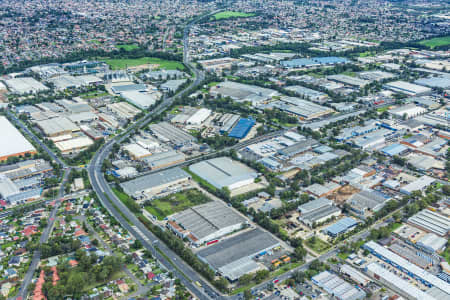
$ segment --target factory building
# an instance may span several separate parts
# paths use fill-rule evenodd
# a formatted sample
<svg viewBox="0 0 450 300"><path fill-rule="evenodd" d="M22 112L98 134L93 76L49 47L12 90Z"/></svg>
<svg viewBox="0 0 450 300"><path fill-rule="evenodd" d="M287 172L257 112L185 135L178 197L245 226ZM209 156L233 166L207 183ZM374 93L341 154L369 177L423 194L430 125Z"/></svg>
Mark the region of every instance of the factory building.
<svg viewBox="0 0 450 300"><path fill-rule="evenodd" d="M366 293L362 290L350 284L335 274L328 271L324 271L316 275L311 278L312 282L321 288L323 288L326 292L340 300L354 300L363 299L366 297Z"/></svg>
<svg viewBox="0 0 450 300"><path fill-rule="evenodd" d="M385 203L391 199L390 197L380 192L371 189L369 190L363 190L353 195L347 200L347 204L349 204L352 210L357 214L363 218L367 217L371 213L379 211L385 204Z"/></svg>
<svg viewBox="0 0 450 300"><path fill-rule="evenodd" d="M188 233L187 237L194 245L199 246L206 242L215 240L233 232L240 230L246 223L246 219L220 201L212 201L207 203L195 206L170 216L169 219L176 223Z"/></svg>
<svg viewBox="0 0 450 300"><path fill-rule="evenodd" d="M410 262L405 259L373 241L370 241L363 245L363 248L369 250L372 254L395 267L406 273L410 276L420 281L424 284L430 287L436 287L444 293L450 296L450 284L446 282L425 270Z"/></svg>
<svg viewBox="0 0 450 300"><path fill-rule="evenodd" d="M250 119L241 118L233 128L228 135L229 137L233 137L239 139L245 138L251 129L255 124L255 120L248 118Z"/></svg>
<svg viewBox="0 0 450 300"><path fill-rule="evenodd" d="M299 220L310 227L312 227L316 224L322 223L328 220L333 217L337 217L341 214L341 210L338 207L334 206L332 201L328 199L324 198L321 198L314 200L301 205L297 208L300 213Z"/></svg>
<svg viewBox="0 0 450 300"><path fill-rule="evenodd" d="M182 130L175 127L167 122L163 122L156 124L151 124L149 127L153 134L160 140L164 142L169 142L173 144L177 148L178 148L196 141L196 138L187 133Z"/></svg>
<svg viewBox="0 0 450 300"><path fill-rule="evenodd" d="M433 253L440 252L444 250L447 244L447 239L440 237L437 235L433 233L427 233L427 234L418 240L416 244L419 247L423 249L429 253Z"/></svg>
<svg viewBox="0 0 450 300"><path fill-rule="evenodd" d="M375 262L372 262L365 267L365 270L367 273L378 281L392 289L408 299L423 300L438 300L430 295L424 292L415 286L399 276L382 267L381 265Z"/></svg>
<svg viewBox="0 0 450 300"><path fill-rule="evenodd" d="M26 154L33 154L38 153L34 147L21 133L17 128L12 125L6 117L0 115L0 127L2 131L0 135L0 161L6 160L10 157L14 157L23 156Z"/></svg>
<svg viewBox="0 0 450 300"><path fill-rule="evenodd" d="M80 128L66 117L56 117L58 118L46 119L48 120L37 121L36 124L42 131L46 136L50 137L54 137L58 136L67 135L80 130Z"/></svg>
<svg viewBox="0 0 450 300"><path fill-rule="evenodd" d="M327 79L341 83L351 86L359 88L362 88L370 83L370 81L346 75L338 74L337 75L333 75L327 76Z"/></svg>
<svg viewBox="0 0 450 300"><path fill-rule="evenodd" d="M211 268L231 281L235 281L245 274L256 271L262 267L253 260L256 256L265 254L275 248L280 247L279 241L269 233L265 232L260 229L253 229L221 241L213 245L201 250L197 254L199 259L208 264Z"/></svg>
<svg viewBox="0 0 450 300"><path fill-rule="evenodd" d="M409 195L414 191L424 191L428 186L432 185L435 181L435 179L426 175L424 175L416 180L404 186L400 189L400 192Z"/></svg>
<svg viewBox="0 0 450 300"><path fill-rule="evenodd" d="M218 157L197 163L190 166L189 170L219 189L226 187L231 191L238 188L251 184L257 176L257 174L254 170L239 162L233 160L227 157Z"/></svg>
<svg viewBox="0 0 450 300"><path fill-rule="evenodd" d="M408 219L408 223L429 232L435 233L437 235L443 237L447 236L450 229L450 219L446 216L440 214L427 209L424 209L418 213Z"/></svg>
<svg viewBox="0 0 450 300"><path fill-rule="evenodd" d="M174 186L177 186L190 180L191 176L180 168L171 168L173 169L164 170L159 172L146 175L120 184L124 191L129 195L136 199L146 199L151 198L161 192L169 189Z"/></svg>
<svg viewBox="0 0 450 300"><path fill-rule="evenodd" d="M73 152L77 152L82 151L86 149L90 146L94 144L94 143L91 138L90 138L86 136L81 136L79 137L78 137L66 140L60 141L55 142L55 146L60 150L62 154L69 154Z"/></svg>
<svg viewBox="0 0 450 300"><path fill-rule="evenodd" d="M141 160L144 161L148 165L151 170L154 170L167 167L181 162L185 161L185 155L182 153L172 150L169 151L156 153L150 156L145 157Z"/></svg>
<svg viewBox="0 0 450 300"><path fill-rule="evenodd" d="M340 267L340 272L345 275L352 280L362 286L366 286L372 281L368 277L349 265L344 263Z"/></svg>
<svg viewBox="0 0 450 300"><path fill-rule="evenodd" d="M324 106L308 101L295 97L282 96L279 101L274 102L273 106L281 110L305 120L310 120L319 118L333 113L335 111L328 107Z"/></svg>
<svg viewBox="0 0 450 300"><path fill-rule="evenodd" d="M337 237L337 236L346 232L359 224L358 223L357 221L349 217L348 217L341 219L335 223L325 228L323 231L327 234L332 237Z"/></svg>
<svg viewBox="0 0 450 300"><path fill-rule="evenodd" d="M139 145L136 143L132 143L123 146L123 149L128 152L129 155L132 159L137 160L142 159L151 155L152 155L152 153L143 147Z"/></svg>
<svg viewBox="0 0 450 300"><path fill-rule="evenodd" d="M423 107L417 106L414 104L409 104L401 106L389 110L389 113L395 117L399 119L403 119L404 118L408 119L416 117L423 114L427 112L427 109Z"/></svg>
<svg viewBox="0 0 450 300"><path fill-rule="evenodd" d="M200 125L210 116L212 112L210 109L202 108L198 110L192 115L192 116L187 119L186 124L196 125Z"/></svg>
<svg viewBox="0 0 450 300"><path fill-rule="evenodd" d="M318 198L320 198L328 196L340 189L341 187L340 185L334 182L330 181L322 185L317 183L313 184L309 186L305 189L305 192Z"/></svg>
<svg viewBox="0 0 450 300"><path fill-rule="evenodd" d="M11 92L15 94L27 94L40 92L49 90L50 89L35 79L31 77L16 77L18 78L14 78L7 80L5 80L5 82Z"/></svg>
<svg viewBox="0 0 450 300"><path fill-rule="evenodd" d="M425 95L431 93L432 90L430 88L418 85L403 81L393 81L395 82L391 82L384 84L384 87L395 92L404 94L412 96L416 96Z"/></svg>
<svg viewBox="0 0 450 300"><path fill-rule="evenodd" d="M328 95L322 92L318 91L298 85L296 85L292 86L286 87L286 90L296 93L296 94L305 99L320 103L323 103L327 101L328 97Z"/></svg>

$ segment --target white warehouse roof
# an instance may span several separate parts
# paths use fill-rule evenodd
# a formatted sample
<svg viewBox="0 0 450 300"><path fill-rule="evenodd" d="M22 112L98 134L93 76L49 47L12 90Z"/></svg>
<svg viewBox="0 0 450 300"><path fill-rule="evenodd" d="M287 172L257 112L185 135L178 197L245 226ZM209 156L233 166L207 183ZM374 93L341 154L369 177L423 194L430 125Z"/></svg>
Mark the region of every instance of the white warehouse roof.
<svg viewBox="0 0 450 300"><path fill-rule="evenodd" d="M23 136L19 130L12 125L6 117L0 115L0 126L1 130L0 139L0 158L14 155L26 152L32 152L36 151L32 144Z"/></svg>

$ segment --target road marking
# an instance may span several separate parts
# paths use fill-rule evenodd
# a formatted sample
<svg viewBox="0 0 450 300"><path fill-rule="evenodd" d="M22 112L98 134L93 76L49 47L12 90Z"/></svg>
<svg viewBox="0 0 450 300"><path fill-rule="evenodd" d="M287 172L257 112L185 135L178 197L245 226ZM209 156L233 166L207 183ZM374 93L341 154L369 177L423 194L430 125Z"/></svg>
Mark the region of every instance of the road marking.
<svg viewBox="0 0 450 300"><path fill-rule="evenodd" d="M148 243L151 243L150 239L144 235L144 233L136 226L131 226L143 239L144 240Z"/></svg>

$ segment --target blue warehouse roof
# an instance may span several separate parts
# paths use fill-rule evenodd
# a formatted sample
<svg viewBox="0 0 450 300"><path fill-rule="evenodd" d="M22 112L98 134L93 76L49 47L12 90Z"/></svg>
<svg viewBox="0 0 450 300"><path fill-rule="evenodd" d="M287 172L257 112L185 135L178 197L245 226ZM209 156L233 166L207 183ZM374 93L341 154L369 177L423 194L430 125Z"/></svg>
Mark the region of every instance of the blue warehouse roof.
<svg viewBox="0 0 450 300"><path fill-rule="evenodd" d="M331 64L346 63L349 61L348 59L340 57L317 57L315 58L311 58L315 61L321 64Z"/></svg>
<svg viewBox="0 0 450 300"><path fill-rule="evenodd" d="M228 136L240 139L244 138L255 124L255 120L248 118L250 119L241 118L235 126L231 131Z"/></svg>
<svg viewBox="0 0 450 300"><path fill-rule="evenodd" d="M326 233L332 236L336 236L340 234L345 232L351 228L357 225L358 223L357 221L349 217L346 217L331 225L324 230Z"/></svg>
<svg viewBox="0 0 450 300"><path fill-rule="evenodd" d="M406 146L399 144L392 144L381 149L381 152L389 156L392 156L397 155L408 149Z"/></svg>

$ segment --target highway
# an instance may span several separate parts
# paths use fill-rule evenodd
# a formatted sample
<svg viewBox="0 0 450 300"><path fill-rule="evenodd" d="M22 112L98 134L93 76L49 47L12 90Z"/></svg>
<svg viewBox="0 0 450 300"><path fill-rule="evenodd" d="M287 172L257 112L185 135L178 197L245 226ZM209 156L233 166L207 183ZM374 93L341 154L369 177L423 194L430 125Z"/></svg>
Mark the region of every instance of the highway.
<svg viewBox="0 0 450 300"><path fill-rule="evenodd" d="M188 39L190 26L205 16L203 16L194 20L185 27L184 34L184 55L183 62L195 75L194 81L187 87L172 97L166 99L153 110L147 114L144 118L130 126L125 133L120 136L105 143L96 153L88 167L88 173L93 189L97 194L101 203L117 221L137 239L141 241L144 247L149 250L161 263L164 267L170 271L199 299L205 300L218 297L218 292L205 280L153 234L136 217L116 196L113 192L105 179L101 169L103 161L108 157L115 143L119 143L134 133L136 129L142 128L155 116L161 113L171 106L177 97L198 86L204 80L204 73L189 63L189 46ZM195 285L196 280L201 283L202 287Z"/></svg>

